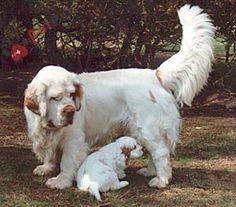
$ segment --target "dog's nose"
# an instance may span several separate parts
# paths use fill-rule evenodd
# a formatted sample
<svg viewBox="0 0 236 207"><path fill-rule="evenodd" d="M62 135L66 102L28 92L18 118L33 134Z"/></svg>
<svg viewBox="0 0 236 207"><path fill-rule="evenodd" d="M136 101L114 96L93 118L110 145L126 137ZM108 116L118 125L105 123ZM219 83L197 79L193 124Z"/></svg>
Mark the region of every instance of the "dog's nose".
<svg viewBox="0 0 236 207"><path fill-rule="evenodd" d="M69 105L69 106L64 107L63 111L62 112L63 115L67 115L70 116L68 115L73 115L75 111L75 108L74 107Z"/></svg>
<svg viewBox="0 0 236 207"><path fill-rule="evenodd" d="M72 124L73 122L73 117L75 112L75 108L72 106L66 106L62 111L62 116L65 116L67 119L69 124Z"/></svg>

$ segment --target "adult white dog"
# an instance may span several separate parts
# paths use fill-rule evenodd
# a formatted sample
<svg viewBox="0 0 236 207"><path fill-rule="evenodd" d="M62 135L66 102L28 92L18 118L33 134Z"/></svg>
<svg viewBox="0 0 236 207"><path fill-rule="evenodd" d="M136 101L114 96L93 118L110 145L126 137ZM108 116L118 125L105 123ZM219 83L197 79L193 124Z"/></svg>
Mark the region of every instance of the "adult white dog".
<svg viewBox="0 0 236 207"><path fill-rule="evenodd" d="M111 190L117 190L123 188L129 184L128 181L122 181L118 180L127 176L124 171L130 158L140 158L143 154L141 145L138 145L135 139L130 137L124 136L111 143L106 145L88 156L79 168L77 176L77 185L80 190L89 192L96 197L97 200L101 201L101 197L99 192L105 192Z"/></svg>
<svg viewBox="0 0 236 207"><path fill-rule="evenodd" d="M149 160L148 167L140 170L139 173L145 176L156 176L148 182L151 187L165 188L172 176L170 161L170 152L173 151L178 140L181 123L178 106L184 104L190 105L196 93L200 91L205 84L211 70L211 63L213 59L212 43L215 29L208 16L197 6L192 7L186 5L177 11L183 28L183 37L180 51L162 64L157 70L145 69L132 69L114 70L106 72L86 73L75 75L62 68L54 66L45 67L40 71L29 85L25 94L25 113L28 126L29 136L33 141L33 150L43 163L34 170L35 174L42 175L52 171L55 166L58 148L63 152L60 163L60 174L48 180L46 184L52 188L63 188L71 186L77 170L87 155L90 147L107 137L112 137L116 138L126 134L133 137L149 151Z"/></svg>

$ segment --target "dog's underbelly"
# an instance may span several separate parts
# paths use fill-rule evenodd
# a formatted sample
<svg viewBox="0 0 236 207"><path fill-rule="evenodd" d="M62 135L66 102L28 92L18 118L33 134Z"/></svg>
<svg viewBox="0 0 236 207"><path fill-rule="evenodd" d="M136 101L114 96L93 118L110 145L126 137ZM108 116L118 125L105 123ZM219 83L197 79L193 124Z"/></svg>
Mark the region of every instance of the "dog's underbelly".
<svg viewBox="0 0 236 207"><path fill-rule="evenodd" d="M102 146L105 144L109 143L118 138L122 136L127 135L128 131L128 127L129 128L126 122L118 121L117 122L111 123L110 122L108 127L108 125L102 127L96 128L91 129L91 125L88 129L87 127L86 130L85 134L87 143L91 146Z"/></svg>

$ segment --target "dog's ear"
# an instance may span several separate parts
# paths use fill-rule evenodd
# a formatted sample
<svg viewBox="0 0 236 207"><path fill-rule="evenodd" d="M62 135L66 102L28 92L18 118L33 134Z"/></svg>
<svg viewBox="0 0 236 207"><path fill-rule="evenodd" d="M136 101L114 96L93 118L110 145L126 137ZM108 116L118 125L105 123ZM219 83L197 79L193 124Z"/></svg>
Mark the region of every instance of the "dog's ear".
<svg viewBox="0 0 236 207"><path fill-rule="evenodd" d="M132 149L125 147L123 147L122 150L122 155L123 153L126 159L126 164L128 164L128 160L129 160Z"/></svg>
<svg viewBox="0 0 236 207"><path fill-rule="evenodd" d="M83 89L81 84L76 83L75 85L74 83L75 91L75 103L77 111L79 111L81 107L81 102L83 95Z"/></svg>
<svg viewBox="0 0 236 207"><path fill-rule="evenodd" d="M28 86L26 90L25 91L24 106L26 107L34 113L43 117L47 116L46 115L47 107L46 92L46 88L47 88L45 84L41 84L36 87L31 84L28 84Z"/></svg>
<svg viewBox="0 0 236 207"><path fill-rule="evenodd" d="M40 115L39 109L39 105L36 94L36 88L34 87L30 84L28 84L28 86L26 90L25 89L24 105L26 107L34 113Z"/></svg>

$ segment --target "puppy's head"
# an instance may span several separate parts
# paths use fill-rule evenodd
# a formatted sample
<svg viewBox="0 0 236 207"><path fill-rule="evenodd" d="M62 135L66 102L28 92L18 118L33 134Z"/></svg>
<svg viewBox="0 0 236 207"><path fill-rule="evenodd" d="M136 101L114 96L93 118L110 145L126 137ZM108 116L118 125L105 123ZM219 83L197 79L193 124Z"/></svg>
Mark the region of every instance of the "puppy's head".
<svg viewBox="0 0 236 207"><path fill-rule="evenodd" d="M143 155L142 146L138 144L134 138L129 137L125 136L120 138L116 141L119 145L121 148L122 153L125 157L127 163L128 159L137 158L141 157Z"/></svg>
<svg viewBox="0 0 236 207"><path fill-rule="evenodd" d="M59 128L67 126L73 123L74 116L76 112L80 110L81 105L82 93L82 87L79 83L75 83L75 74L69 72L59 67L53 66L48 66L50 67L43 68L36 76L33 80L28 86L25 92L24 106L32 112L40 117L43 125L50 128Z"/></svg>

